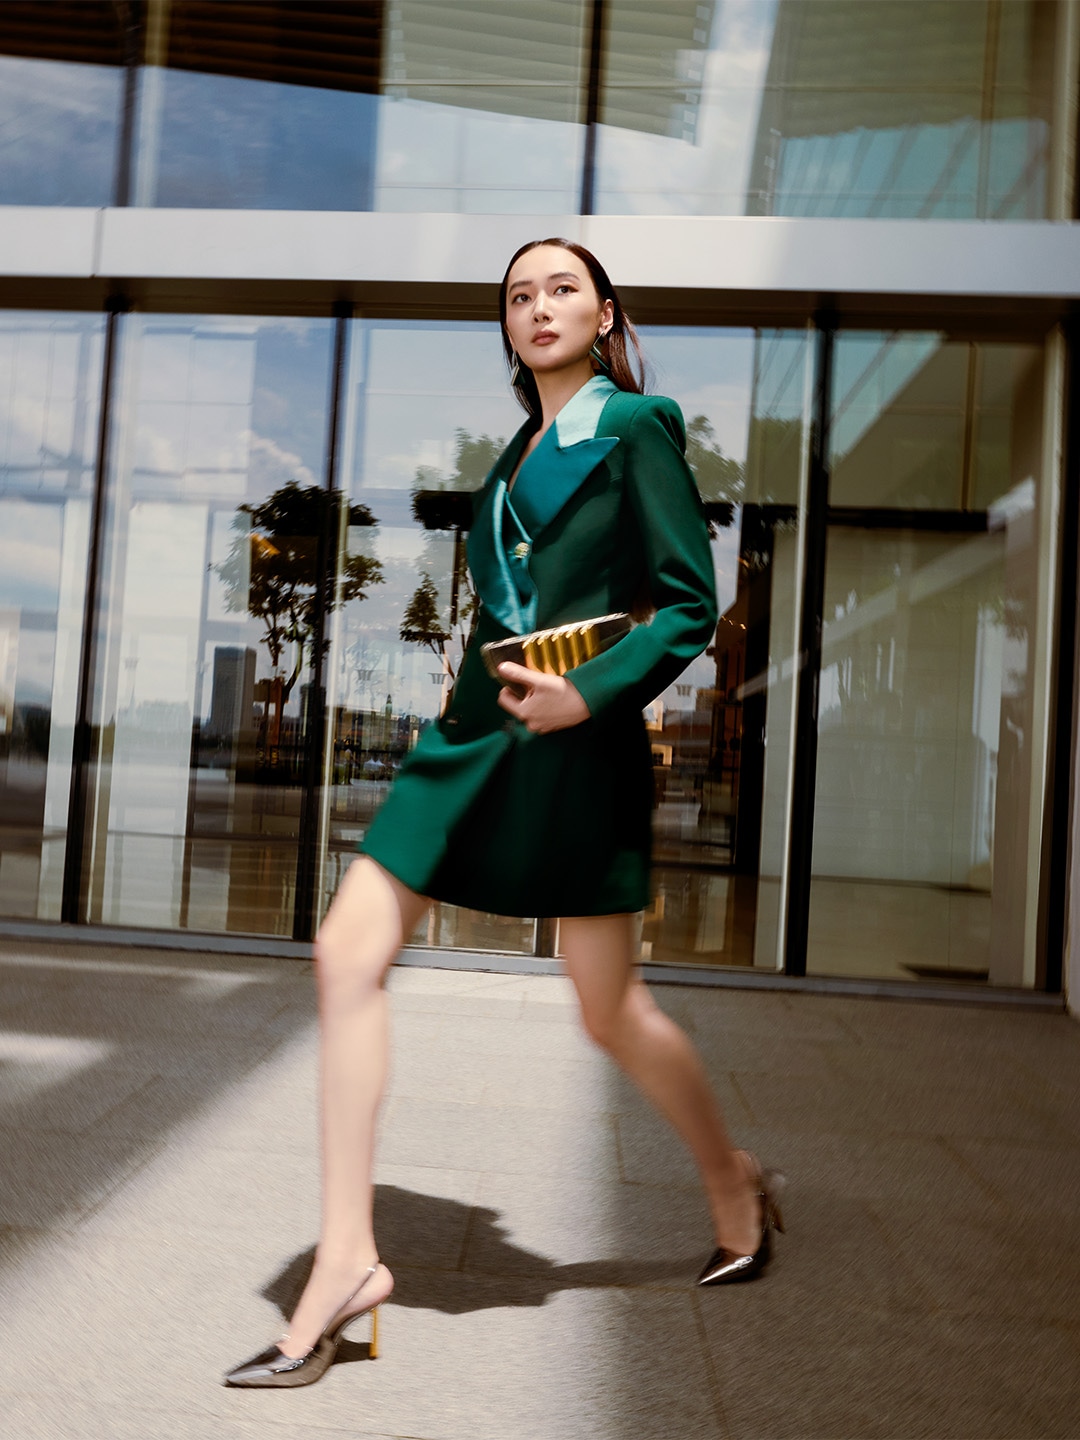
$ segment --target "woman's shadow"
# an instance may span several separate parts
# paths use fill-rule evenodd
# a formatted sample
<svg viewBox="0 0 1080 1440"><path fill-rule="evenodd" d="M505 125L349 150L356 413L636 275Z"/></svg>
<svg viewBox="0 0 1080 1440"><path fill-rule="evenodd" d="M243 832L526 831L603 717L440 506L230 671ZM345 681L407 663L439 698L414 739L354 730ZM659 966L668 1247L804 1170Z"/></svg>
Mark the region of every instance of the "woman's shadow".
<svg viewBox="0 0 1080 1440"><path fill-rule="evenodd" d="M375 1219L382 1257L395 1275L394 1305L460 1314L491 1307L543 1305L554 1293L569 1289L622 1287L650 1281L684 1278L693 1269L694 1259L604 1260L563 1265L509 1242L502 1228L499 1212L388 1185L376 1186ZM294 1256L261 1292L287 1318L295 1307L312 1267L314 1247ZM345 1340L339 1348L336 1364L368 1358L369 1344Z"/></svg>

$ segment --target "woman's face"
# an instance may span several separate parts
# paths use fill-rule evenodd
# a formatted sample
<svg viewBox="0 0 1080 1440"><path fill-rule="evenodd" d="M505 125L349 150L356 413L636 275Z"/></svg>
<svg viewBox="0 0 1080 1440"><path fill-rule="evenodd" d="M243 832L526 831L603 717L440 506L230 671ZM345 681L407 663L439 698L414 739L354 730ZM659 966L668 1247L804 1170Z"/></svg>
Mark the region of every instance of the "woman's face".
<svg viewBox="0 0 1080 1440"><path fill-rule="evenodd" d="M511 344L522 362L535 373L549 373L583 362L599 332L608 330L613 320L612 301L600 299L585 264L573 253L557 246L539 246L523 254L513 267L507 280L506 327Z"/></svg>

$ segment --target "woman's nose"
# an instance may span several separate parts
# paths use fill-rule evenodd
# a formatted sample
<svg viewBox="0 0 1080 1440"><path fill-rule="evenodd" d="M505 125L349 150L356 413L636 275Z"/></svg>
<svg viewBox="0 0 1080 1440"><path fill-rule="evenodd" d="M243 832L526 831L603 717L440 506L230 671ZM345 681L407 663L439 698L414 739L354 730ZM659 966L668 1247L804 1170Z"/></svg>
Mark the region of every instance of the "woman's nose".
<svg viewBox="0 0 1080 1440"><path fill-rule="evenodd" d="M533 313L534 320L542 320L550 318L550 303L546 294L541 291L536 297L534 302Z"/></svg>

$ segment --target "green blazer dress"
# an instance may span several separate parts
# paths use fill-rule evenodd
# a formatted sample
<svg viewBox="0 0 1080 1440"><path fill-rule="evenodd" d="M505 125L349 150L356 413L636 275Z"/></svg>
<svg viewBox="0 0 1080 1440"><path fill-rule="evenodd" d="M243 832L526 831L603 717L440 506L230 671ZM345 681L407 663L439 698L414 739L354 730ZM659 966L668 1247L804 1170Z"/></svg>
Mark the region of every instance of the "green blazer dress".
<svg viewBox="0 0 1080 1440"><path fill-rule="evenodd" d="M620 392L606 377L596 376L569 401L524 464L510 492L506 484L536 423L527 421L505 450L475 498L467 560L481 604L478 623L443 717L423 731L359 847L415 892L459 906L513 916L572 916L634 912L649 902L653 759L641 711L712 641L717 621L715 586L706 519L685 455L685 431L680 409L671 399ZM533 734L496 704L500 687L486 672L479 649L485 641L634 608L644 592L655 613L609 650L567 673L591 712L582 725L543 735Z"/></svg>

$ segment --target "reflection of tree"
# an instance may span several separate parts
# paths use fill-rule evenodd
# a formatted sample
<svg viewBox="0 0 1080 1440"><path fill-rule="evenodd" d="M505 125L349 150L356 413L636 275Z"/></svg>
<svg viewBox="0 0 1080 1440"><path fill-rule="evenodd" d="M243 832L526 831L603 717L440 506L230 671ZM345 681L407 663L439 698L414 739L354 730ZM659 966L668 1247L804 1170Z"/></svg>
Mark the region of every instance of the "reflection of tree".
<svg viewBox="0 0 1080 1440"><path fill-rule="evenodd" d="M427 645L441 661L446 642L451 638L451 632L443 628L438 605L438 590L430 575L425 572L420 585L415 591L406 608L399 633L403 642Z"/></svg>
<svg viewBox="0 0 1080 1440"><path fill-rule="evenodd" d="M705 415L697 415L686 423L686 459L695 476L702 499L707 502L720 501L740 502L744 491L744 468L737 460L724 455L715 438L714 427Z"/></svg>
<svg viewBox="0 0 1080 1440"><path fill-rule="evenodd" d="M235 535L226 559L213 568L224 583L227 609L234 612L246 611L264 624L263 636L276 678L280 678L280 704L285 705L313 646L320 602L325 615L341 603L364 599L369 586L382 582L381 563L370 556L345 554L335 576L333 564L324 564L320 597L319 544L335 543L341 519L342 496L315 485L303 487L291 480L258 505L241 505L232 522ZM349 527L371 527L378 523L366 506L357 504L346 507ZM283 677L281 660L289 646L294 647L291 675Z"/></svg>
<svg viewBox="0 0 1080 1440"><path fill-rule="evenodd" d="M487 435L473 436L461 427L455 431L455 470L446 478L429 466L417 470L411 497L414 518L429 532L418 564L421 580L405 608L399 633L403 642L428 646L452 681L457 670L449 648L452 642L459 655L463 651L476 616L478 602L467 571L464 538L471 512L471 491L478 490L505 446L505 440ZM442 611L438 596L449 593L449 612ZM452 531L452 546L444 537Z"/></svg>

